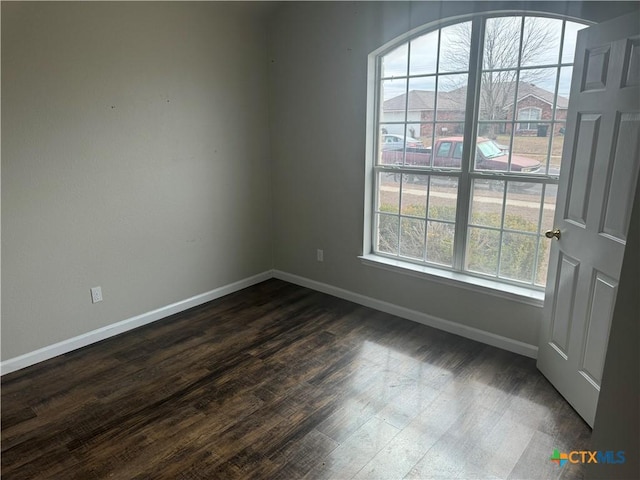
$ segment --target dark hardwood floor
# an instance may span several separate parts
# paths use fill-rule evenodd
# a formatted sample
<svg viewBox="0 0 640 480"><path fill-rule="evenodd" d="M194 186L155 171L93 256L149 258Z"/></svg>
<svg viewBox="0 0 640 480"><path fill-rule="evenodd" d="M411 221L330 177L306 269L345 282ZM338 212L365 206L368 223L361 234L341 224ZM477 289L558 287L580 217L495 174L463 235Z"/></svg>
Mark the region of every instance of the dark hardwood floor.
<svg viewBox="0 0 640 480"><path fill-rule="evenodd" d="M533 360L274 279L125 334L2 377L2 479L214 479L286 479L307 478L362 479L581 478L581 470L570 463L561 468L549 460L554 450L586 449L592 432L536 369Z"/></svg>

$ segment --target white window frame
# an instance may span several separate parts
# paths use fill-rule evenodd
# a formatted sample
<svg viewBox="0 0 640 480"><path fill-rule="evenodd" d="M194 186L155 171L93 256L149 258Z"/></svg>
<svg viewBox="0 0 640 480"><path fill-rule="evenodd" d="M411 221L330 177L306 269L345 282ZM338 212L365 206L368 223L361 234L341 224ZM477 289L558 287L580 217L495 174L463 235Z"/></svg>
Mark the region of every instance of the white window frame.
<svg viewBox="0 0 640 480"><path fill-rule="evenodd" d="M471 167L471 152L475 152L477 127L484 122L478 120L480 79L482 70L482 49L485 21L490 18L511 16L533 17L544 17L589 25L586 20L541 12L503 11L460 17L429 24L402 35L369 56L367 97L368 101L367 140L367 172L365 186L365 213L363 253L360 257L365 264L459 286L482 292L518 300L541 306L544 296L544 287L535 284L535 273L533 283L529 284L498 277L499 273L493 277L464 270L464 261L469 225L468 220L471 209L472 181L476 179L494 179L542 184L541 204L544 205L546 185L558 184L558 176L549 174L549 166L547 161L545 175L531 175L507 172L497 174L484 171L474 171ZM399 174L411 174L417 171L407 166L376 165L380 121L379 117L380 105L381 59L386 54L418 37L445 27L472 20L472 29L468 89L474 95L467 95L466 108L467 114L464 121L464 145L460 171L421 170L432 176L457 176L458 188L453 259L453 266L450 268L375 251L376 236L378 232L375 207L378 203L377 171L389 171ZM566 22L562 25L558 61L552 65L535 67L554 67L558 69L574 64L561 62ZM515 114L512 119L500 122L510 126L512 132L520 122ZM555 118L556 105L554 101L550 126L565 122ZM554 95L558 94L559 75L557 75ZM518 61L518 74L528 67L522 67ZM518 98L518 76L516 80L516 92L514 98ZM512 150L514 137L512 133L510 148ZM538 258L538 247L536 247L536 266ZM550 143L547 158L552 150ZM407 69L407 80L411 77ZM501 237L504 232L501 227Z"/></svg>

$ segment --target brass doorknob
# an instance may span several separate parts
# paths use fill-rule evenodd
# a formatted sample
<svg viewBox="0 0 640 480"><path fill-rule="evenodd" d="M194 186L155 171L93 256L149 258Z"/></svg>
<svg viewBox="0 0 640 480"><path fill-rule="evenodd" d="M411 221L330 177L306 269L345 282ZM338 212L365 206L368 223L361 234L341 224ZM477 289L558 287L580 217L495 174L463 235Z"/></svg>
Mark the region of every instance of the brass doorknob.
<svg viewBox="0 0 640 480"><path fill-rule="evenodd" d="M549 230L545 232L545 236L550 239L555 237L558 241L559 240L561 236L561 231L558 229L554 229L556 230Z"/></svg>

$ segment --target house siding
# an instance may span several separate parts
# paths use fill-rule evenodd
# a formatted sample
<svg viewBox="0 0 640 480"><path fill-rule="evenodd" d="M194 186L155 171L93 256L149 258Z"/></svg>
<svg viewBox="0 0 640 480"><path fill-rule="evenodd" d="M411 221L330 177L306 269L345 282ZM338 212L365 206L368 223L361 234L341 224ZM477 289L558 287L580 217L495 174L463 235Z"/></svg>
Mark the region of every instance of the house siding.
<svg viewBox="0 0 640 480"><path fill-rule="evenodd" d="M447 135L457 135L463 133L464 121L464 111L460 110L452 110L448 111L437 111L437 118L438 122L436 125L436 136ZM420 133L422 137L431 137L434 129L434 124L430 123L423 123L420 127ZM422 111L421 118L421 122L433 122L434 118L434 114L433 110L428 110Z"/></svg>
<svg viewBox="0 0 640 480"><path fill-rule="evenodd" d="M435 123L436 132L436 136L451 135L459 135L463 133L463 127L464 111L460 110L451 110L449 111L439 111L436 118L438 123ZM517 112L527 108L539 108L541 112L539 123L550 122L553 120L553 114L552 105L534 96L529 96L519 101L517 105ZM422 110L420 118L420 136L431 138L433 134L434 126L434 114L433 110ZM554 135L558 135L561 129L565 127L565 123L567 116L567 110L564 108L557 108L555 114L555 122L553 128ZM537 129L523 130L519 128L519 123L517 121L515 135L537 135ZM502 118L506 121L514 118L513 106L509 106L506 115ZM501 129L502 133L511 133L511 124L506 124ZM523 121L522 123L536 123L535 119L528 122Z"/></svg>
<svg viewBox="0 0 640 480"><path fill-rule="evenodd" d="M520 100L517 105L516 115L514 118L513 105L508 108L506 119L518 119L518 112L524 109L533 107L541 110L540 122L549 122L553 120L553 112L552 105L534 96L529 96ZM567 115L567 110L563 108L556 108L556 121L561 121L561 123L555 123L553 129L554 135L559 133L561 128L565 126L564 121L566 121ZM537 135L537 130L524 131L519 128L519 122L517 122L515 134L524 134ZM511 132L511 126L507 124L506 129L507 134ZM536 121L530 121L533 123Z"/></svg>

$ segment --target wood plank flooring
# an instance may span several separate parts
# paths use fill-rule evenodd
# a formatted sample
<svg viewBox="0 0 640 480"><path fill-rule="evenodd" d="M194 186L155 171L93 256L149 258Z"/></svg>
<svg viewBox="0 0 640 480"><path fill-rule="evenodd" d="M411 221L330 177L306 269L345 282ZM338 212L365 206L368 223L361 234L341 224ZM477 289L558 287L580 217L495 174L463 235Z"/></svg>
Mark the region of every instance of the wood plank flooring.
<svg viewBox="0 0 640 480"><path fill-rule="evenodd" d="M11 479L327 479L582 478L582 471L574 465L557 466L549 460L554 450L586 449L592 432L536 369L533 360L277 280L271 280L136 330L2 377L2 479Z"/></svg>

